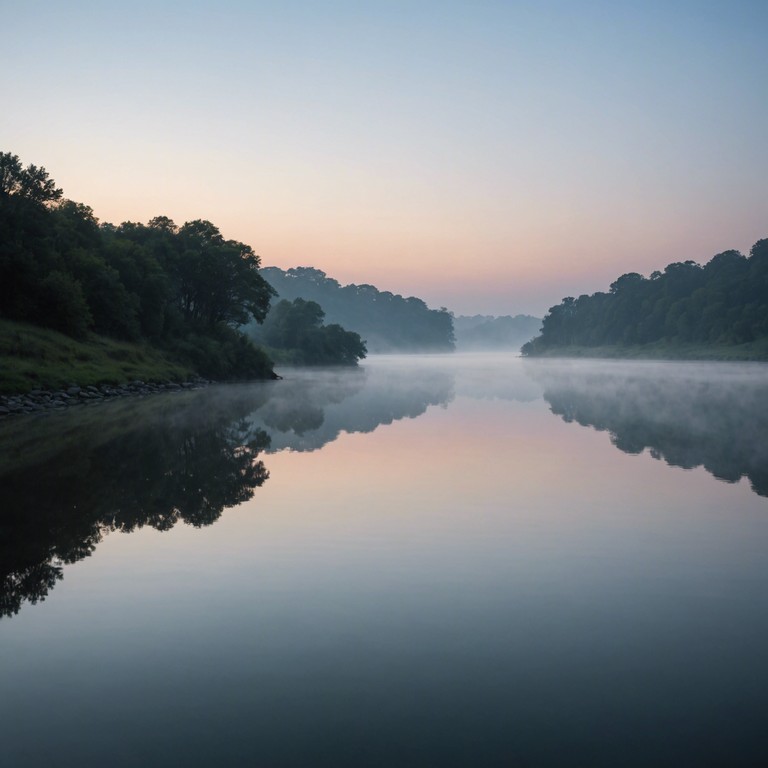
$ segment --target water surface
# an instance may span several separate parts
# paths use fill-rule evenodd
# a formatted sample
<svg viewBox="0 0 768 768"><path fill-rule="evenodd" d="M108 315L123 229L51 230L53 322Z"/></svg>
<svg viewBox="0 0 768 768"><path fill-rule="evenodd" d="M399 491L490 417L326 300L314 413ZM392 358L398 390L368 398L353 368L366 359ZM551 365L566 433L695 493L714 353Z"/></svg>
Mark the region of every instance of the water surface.
<svg viewBox="0 0 768 768"><path fill-rule="evenodd" d="M285 369L283 382L222 387L116 402L0 423L0 738L10 765L252 765L275 766L574 765L763 765L768 759L763 717L768 705L768 440L768 367L761 365L525 361L514 358L469 355L372 359L359 371Z"/></svg>

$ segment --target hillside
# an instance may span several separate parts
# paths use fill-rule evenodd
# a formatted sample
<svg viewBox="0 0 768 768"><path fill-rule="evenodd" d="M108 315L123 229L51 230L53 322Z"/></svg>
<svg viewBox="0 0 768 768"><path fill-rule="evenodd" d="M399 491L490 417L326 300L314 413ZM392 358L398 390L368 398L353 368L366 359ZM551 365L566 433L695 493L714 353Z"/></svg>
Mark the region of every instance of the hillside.
<svg viewBox="0 0 768 768"><path fill-rule="evenodd" d="M137 379L144 381L182 381L194 375L192 368L170 360L159 351L148 345L115 340L93 334L82 340L76 340L54 330L0 319L0 393L26 392L36 388L57 390L74 382L81 386L107 384L118 384Z"/></svg>
<svg viewBox="0 0 768 768"><path fill-rule="evenodd" d="M74 342L84 343L90 367L72 363L71 355L55 356L45 334L38 334L32 347L47 350L36 373L46 378L55 375L70 381L75 374L108 379L114 374L114 359L106 359L101 352L113 342L132 345L129 357L139 356L149 368L170 366L217 379L269 378L274 376L268 357L253 345L238 328L250 320L263 321L274 292L258 273L259 257L244 243L227 239L210 221L196 220L178 226L167 217L157 216L145 225L126 221L118 226L98 221L89 206L66 199L44 168L23 165L16 155L0 152L0 318L63 334L62 348L75 349ZM6 390L31 376L34 352L13 340L22 332L17 329L2 339L6 363L0 373L0 385Z"/></svg>
<svg viewBox="0 0 768 768"><path fill-rule="evenodd" d="M261 276L275 289L279 298L291 301L299 298L319 304L325 314L325 323L338 325L359 335L365 343L369 352L444 352L454 350L454 334L452 317L446 309L431 310L422 299L380 291L372 285L343 285L316 268L300 267L284 270L274 267L261 268Z"/></svg>

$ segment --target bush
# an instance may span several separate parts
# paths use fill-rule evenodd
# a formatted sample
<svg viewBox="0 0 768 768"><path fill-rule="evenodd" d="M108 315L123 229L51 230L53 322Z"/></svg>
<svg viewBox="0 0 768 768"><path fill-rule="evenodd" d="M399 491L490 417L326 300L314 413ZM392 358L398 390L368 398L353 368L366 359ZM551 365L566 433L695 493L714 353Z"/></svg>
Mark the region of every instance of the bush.
<svg viewBox="0 0 768 768"><path fill-rule="evenodd" d="M41 282L41 302L40 313L43 324L60 331L75 338L82 339L93 321L80 283L69 275L59 271L53 271Z"/></svg>
<svg viewBox="0 0 768 768"><path fill-rule="evenodd" d="M274 378L272 361L264 351L256 346L241 333L223 325L210 332L190 334L169 346L169 352L176 358L185 363L207 378L232 380L263 379Z"/></svg>

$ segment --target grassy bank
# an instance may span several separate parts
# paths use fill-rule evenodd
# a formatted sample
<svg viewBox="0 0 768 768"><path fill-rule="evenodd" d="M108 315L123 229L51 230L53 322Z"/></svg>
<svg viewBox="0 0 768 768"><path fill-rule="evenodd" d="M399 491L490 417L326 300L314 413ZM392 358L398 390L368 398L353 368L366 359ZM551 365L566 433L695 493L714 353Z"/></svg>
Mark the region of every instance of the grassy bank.
<svg viewBox="0 0 768 768"><path fill-rule="evenodd" d="M52 330L16 322L0 320L0 393L23 393L35 388L57 389L72 383L82 386L104 384L116 384L136 379L148 381L181 381L193 375L193 370L168 359L158 350L149 346L117 341L93 334L81 342Z"/></svg>
<svg viewBox="0 0 768 768"><path fill-rule="evenodd" d="M736 345L701 345L689 344L672 345L665 343L658 343L642 345L610 345L594 347L574 346L564 346L539 351L529 357L558 358L594 358L684 360L741 361L768 361L768 340L763 339L759 341Z"/></svg>

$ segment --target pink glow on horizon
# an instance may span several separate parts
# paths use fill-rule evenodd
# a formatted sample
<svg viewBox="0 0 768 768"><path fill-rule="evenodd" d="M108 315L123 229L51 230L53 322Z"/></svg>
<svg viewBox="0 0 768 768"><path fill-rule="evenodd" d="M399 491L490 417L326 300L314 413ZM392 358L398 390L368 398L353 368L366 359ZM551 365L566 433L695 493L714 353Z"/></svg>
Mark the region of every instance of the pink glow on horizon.
<svg viewBox="0 0 768 768"><path fill-rule="evenodd" d="M3 147L28 163L45 166L69 198L91 205L99 219L116 223L167 215L179 223L202 217L255 249L265 266L313 265L341 282L367 283L461 313L542 314L565 296L602 290L625 272L649 273L675 260L704 261L731 247L744 251L768 233L766 134L768 130L768 71L764 66L766 4L643 6L556 3L545 12L522 4L490 3L473 6L376 4L354 11L306 6L300 14L279 4L203 1L181 18L173 6L137 0L129 12L117 4L72 3L65 9L43 0L6 11L6 43L0 57L10 77L0 127ZM37 56L29 55L29 39L37 40Z"/></svg>

